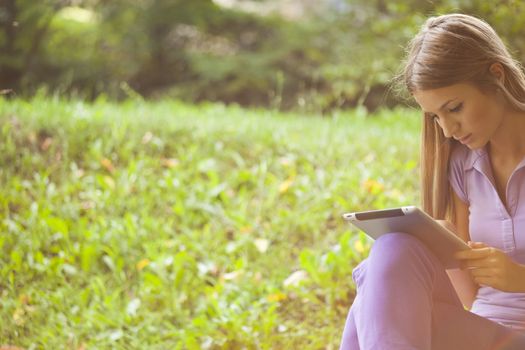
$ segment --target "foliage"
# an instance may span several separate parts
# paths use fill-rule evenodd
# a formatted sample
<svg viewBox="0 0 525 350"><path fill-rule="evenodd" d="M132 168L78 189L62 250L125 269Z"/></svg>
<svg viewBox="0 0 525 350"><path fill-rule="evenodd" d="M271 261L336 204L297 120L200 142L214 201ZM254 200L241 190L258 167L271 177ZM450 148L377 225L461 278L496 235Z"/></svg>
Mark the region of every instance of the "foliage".
<svg viewBox="0 0 525 350"><path fill-rule="evenodd" d="M52 18L55 14L63 5L59 2L49 0L45 0L36 2L28 0L4 0L0 9L0 23L2 30L0 33L0 45L2 54L0 56L0 77L4 88L22 86L33 78L38 80L43 78L38 74L34 74L43 63L39 61L43 58L41 54L43 43L45 38L48 34Z"/></svg>
<svg viewBox="0 0 525 350"><path fill-rule="evenodd" d="M31 100L0 100L0 108L0 258L0 345L11 344L30 349L273 349L312 349L337 347L347 311L353 297L351 270L367 253L370 242L342 222L340 215L346 211L417 203L417 176L416 163L418 118L412 111L382 112L370 120L360 111L335 113L329 119L206 104L193 106L171 101L152 103L132 99L116 105L101 98L90 104L76 100L37 97Z"/></svg>
<svg viewBox="0 0 525 350"><path fill-rule="evenodd" d="M525 17L514 15L525 11L525 3L520 1L442 0L437 1L329 0L317 2L303 16L291 19L275 14L263 14L222 7L211 0L186 0L104 1L98 0L52 1L5 0L5 6L0 7L0 65L1 89L14 89L18 95L30 95L43 85L52 90L94 99L103 93L113 98L124 98L137 93L145 97L172 97L194 102L213 101L307 111L322 111L359 106L373 110L381 106L393 106L400 102L398 97L390 93L388 83L399 67L403 57L403 48L428 16L442 13L461 12L477 15L492 24L514 50L518 59L523 60L525 52L525 40L521 34L525 24ZM277 0L251 1L237 2L257 4L260 8ZM307 4L306 0L296 2Z"/></svg>

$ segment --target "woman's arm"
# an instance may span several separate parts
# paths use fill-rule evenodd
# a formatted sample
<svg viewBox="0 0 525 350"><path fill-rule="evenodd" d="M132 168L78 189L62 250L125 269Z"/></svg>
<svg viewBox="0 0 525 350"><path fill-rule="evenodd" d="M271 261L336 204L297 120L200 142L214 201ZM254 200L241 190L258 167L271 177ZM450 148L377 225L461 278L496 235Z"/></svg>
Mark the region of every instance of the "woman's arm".
<svg viewBox="0 0 525 350"><path fill-rule="evenodd" d="M499 249L489 246L482 242L470 242L469 227L469 211L468 206L464 203L454 193L454 198L456 217L456 227L445 221L441 223L453 230L463 240L469 242L470 250L461 251L455 254L456 258L461 259L461 269L447 270L450 279L461 301L465 307L470 308L475 298L480 285L485 285L506 292L525 292L525 265L519 264L512 260L509 256Z"/></svg>
<svg viewBox="0 0 525 350"><path fill-rule="evenodd" d="M467 270L456 269L451 269L446 271L463 305L469 309L470 309L475 299L479 286L479 285L475 283L471 275ZM455 208L455 215L456 219L455 228L451 228L460 238L466 242L470 241L469 228L469 209L467 204L460 200L458 196L453 192L453 197Z"/></svg>

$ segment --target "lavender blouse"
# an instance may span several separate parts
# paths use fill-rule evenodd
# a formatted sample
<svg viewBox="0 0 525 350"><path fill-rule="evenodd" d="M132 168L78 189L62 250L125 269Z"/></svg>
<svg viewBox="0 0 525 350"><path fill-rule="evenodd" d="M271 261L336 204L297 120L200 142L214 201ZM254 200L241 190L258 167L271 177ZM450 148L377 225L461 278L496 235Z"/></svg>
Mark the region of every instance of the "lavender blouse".
<svg viewBox="0 0 525 350"><path fill-rule="evenodd" d="M507 209L500 199L495 186L488 154L485 149L471 150L464 146L458 145L451 154L449 177L452 187L461 200L469 205L469 227L471 240L485 243L503 251L517 263L525 264L525 159L521 161L509 178L506 189ZM513 293L505 292L486 286L481 286L473 305L471 311L477 314L510 327L525 330L525 293Z"/></svg>

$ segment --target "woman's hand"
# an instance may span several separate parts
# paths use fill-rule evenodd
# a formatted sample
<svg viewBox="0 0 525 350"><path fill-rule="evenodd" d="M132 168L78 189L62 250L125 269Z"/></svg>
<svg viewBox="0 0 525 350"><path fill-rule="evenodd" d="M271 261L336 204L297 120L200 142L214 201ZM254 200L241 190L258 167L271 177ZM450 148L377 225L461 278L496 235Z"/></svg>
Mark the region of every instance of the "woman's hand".
<svg viewBox="0 0 525 350"><path fill-rule="evenodd" d="M467 269L475 282L481 285L489 286L505 292L525 292L525 266L516 263L508 256L503 251L480 242L468 242L471 249L456 253L455 257L461 261L461 269Z"/></svg>

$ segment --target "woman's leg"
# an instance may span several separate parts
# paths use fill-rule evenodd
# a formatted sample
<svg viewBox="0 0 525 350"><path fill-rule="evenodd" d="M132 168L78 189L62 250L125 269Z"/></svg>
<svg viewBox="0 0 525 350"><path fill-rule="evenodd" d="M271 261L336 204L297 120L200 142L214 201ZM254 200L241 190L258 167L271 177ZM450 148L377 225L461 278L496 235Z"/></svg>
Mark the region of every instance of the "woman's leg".
<svg viewBox="0 0 525 350"><path fill-rule="evenodd" d="M391 350L400 349L491 349L490 344L494 344L511 333L504 327L473 314L465 310L455 292L446 273L438 259L418 240L410 235L399 233L394 233L383 236L375 242L369 257L354 270L353 276L356 283L358 295L351 308L343 336L341 349L387 349Z"/></svg>
<svg viewBox="0 0 525 350"><path fill-rule="evenodd" d="M359 296L356 296L353 304L347 317L340 347L341 350L359 350L359 345L358 341L357 330L354 317L355 310L358 306L357 300Z"/></svg>
<svg viewBox="0 0 525 350"><path fill-rule="evenodd" d="M451 304L438 302L434 305L432 319L432 350L476 350L480 349L503 350L510 350L525 349L524 344L523 336L506 327Z"/></svg>

